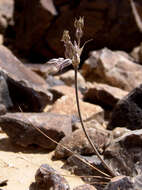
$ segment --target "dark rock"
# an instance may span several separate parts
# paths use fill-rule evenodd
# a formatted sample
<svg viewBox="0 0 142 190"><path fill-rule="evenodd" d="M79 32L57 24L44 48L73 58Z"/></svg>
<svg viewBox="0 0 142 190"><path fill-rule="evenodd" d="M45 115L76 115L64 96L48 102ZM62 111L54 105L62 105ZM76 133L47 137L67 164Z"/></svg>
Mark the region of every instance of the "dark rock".
<svg viewBox="0 0 142 190"><path fill-rule="evenodd" d="M93 186L89 184L85 184L83 185L77 186L77 187L72 190L95 190L97 189Z"/></svg>
<svg viewBox="0 0 142 190"><path fill-rule="evenodd" d="M10 97L8 87L5 79L3 74L0 72L0 114L2 114L6 112L7 110L8 109L12 107L13 106L12 101Z"/></svg>
<svg viewBox="0 0 142 190"><path fill-rule="evenodd" d="M38 145L42 147L50 150L55 148L56 144L39 132L37 129L41 130L41 131L54 140L58 142L65 136L67 135L71 135L72 130L71 125L71 118L67 116L57 114L47 113L8 113L3 116L0 116L0 125L3 131L6 132L9 137L10 137L11 141L15 143L25 147L29 145L34 144Z"/></svg>
<svg viewBox="0 0 142 190"><path fill-rule="evenodd" d="M94 152L92 148L84 134L84 133L82 129L78 129L72 133L72 135L65 137L60 141L60 143L68 148L74 152L79 154L82 155L90 155L94 154ZM91 128L86 129L86 130L91 139L96 146L100 152L103 152L104 148L110 143L110 138L111 140L109 133L107 133L107 131L99 129ZM55 154L55 158L59 159L64 158L66 158L73 154L72 153L68 151L59 145L56 147Z"/></svg>
<svg viewBox="0 0 142 190"><path fill-rule="evenodd" d="M114 52L106 48L103 49L98 51L93 51L90 56L85 62L83 65L82 69L82 73L86 80L99 82L100 83L104 83L120 88L124 90L129 91L141 84L142 78L142 74L141 76L142 70L142 66L134 63L131 58L125 55L121 52Z"/></svg>
<svg viewBox="0 0 142 190"><path fill-rule="evenodd" d="M134 190L134 186L130 179L128 177L124 176L118 176L113 178L112 178L110 182L104 189L105 190L118 190L116 189L123 190Z"/></svg>
<svg viewBox="0 0 142 190"><path fill-rule="evenodd" d="M30 1L24 0L23 1L15 0L14 19L15 24L16 36L15 44L18 49L23 51L27 54L32 51L37 49L37 53L43 51L41 50L45 50L45 55L47 51L47 46L45 43L45 36L46 36L45 32L49 27L51 22L57 14L57 12L52 0L49 1L43 0L38 1L34 0ZM20 46L22 42L23 46ZM34 54L34 57L36 57L36 54Z"/></svg>
<svg viewBox="0 0 142 190"><path fill-rule="evenodd" d="M87 85L87 89L85 93L84 94L84 100L89 102L91 103L95 103L100 105L104 107L111 107L111 108L115 106L116 103L126 95L129 93L125 91L115 87L109 86L111 85L103 84L95 83L91 84L91 83Z"/></svg>
<svg viewBox="0 0 142 190"><path fill-rule="evenodd" d="M133 130L137 129L141 129L142 127L142 101L141 103L142 95L142 85L140 85L133 90L126 96L119 101L115 107L112 113L112 115L110 119L110 121L108 125L108 129L112 129L116 127L126 127L129 129Z"/></svg>
<svg viewBox="0 0 142 190"><path fill-rule="evenodd" d="M73 26L74 16L79 17L80 15L85 17L85 27L84 40L95 39L88 45L87 50L89 51L95 47L97 49L106 46L112 49L125 49L130 50L142 41L142 35L136 22L133 15L131 6L129 1L124 1L116 0L112 1L106 0L86 1L66 1L59 3L56 1L53 2L58 10L58 16L56 18L57 12L53 6L52 1L48 1L42 0L38 1L34 0L26 1L27 0L18 1L20 0L15 0L15 8L14 17L16 36L16 41L15 39L16 46L26 54L30 54L34 52L41 55L45 57L55 55L63 56L64 49L59 39L61 39L62 33L64 29L69 28L73 35ZM141 3L137 2L137 7L141 13L142 8ZM51 6L47 5L50 3Z"/></svg>
<svg viewBox="0 0 142 190"><path fill-rule="evenodd" d="M0 72L4 74L3 75L5 78L7 82L9 91L14 107L13 109L19 111L19 107L24 111L40 111L51 101L52 97L51 93L49 93L47 83L39 76L26 67L12 54L10 50L9 50L5 47L1 45L0 48Z"/></svg>
<svg viewBox="0 0 142 190"><path fill-rule="evenodd" d="M58 190L70 190L69 184L68 183L64 177L62 176L55 170L50 166L46 164L42 164L44 165L41 165L39 169L37 171L35 175L35 180L36 182L30 186L30 190L51 190L49 189Z"/></svg>
<svg viewBox="0 0 142 190"><path fill-rule="evenodd" d="M79 155L79 158L74 155L71 155L67 160L66 164L62 167L69 170L76 175L83 176L84 176L83 180L84 179L86 178L87 181L87 175L88 176L92 176L92 175L97 173L98 174L93 167L90 167L91 166L87 164L91 164L93 166L93 165L98 168L102 169L101 161L99 159L96 155L90 156L83 156ZM88 183L90 180L92 179L88 179ZM85 163L86 161L88 163ZM83 162L84 160L85 162Z"/></svg>
<svg viewBox="0 0 142 190"><path fill-rule="evenodd" d="M136 131L131 131L126 133L122 136L118 138L115 139L105 150L104 155L105 159L107 159L112 168L119 174L124 175L135 176L137 172L137 171L142 169L141 164L139 165L136 164L138 163L142 163L142 130L134 130Z"/></svg>
<svg viewBox="0 0 142 190"><path fill-rule="evenodd" d="M65 163L64 168L67 169L76 175L82 176L81 178L87 183L91 184L95 184L94 185L97 189L102 190L104 189L104 186L103 181L104 183L108 182L109 179L104 177L104 175L97 171L96 168L97 168L103 172L107 174L107 172L104 168L101 162L97 156L96 155L90 156L79 156L80 158L81 159L77 158L74 154L67 159L66 165ZM91 163L91 167L90 165Z"/></svg>

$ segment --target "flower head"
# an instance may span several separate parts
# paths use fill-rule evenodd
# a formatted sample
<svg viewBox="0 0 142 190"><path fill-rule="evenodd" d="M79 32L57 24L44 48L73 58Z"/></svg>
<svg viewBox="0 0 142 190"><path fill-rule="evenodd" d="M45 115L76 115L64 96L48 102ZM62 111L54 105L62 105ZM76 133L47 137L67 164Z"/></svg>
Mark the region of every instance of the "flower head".
<svg viewBox="0 0 142 190"><path fill-rule="evenodd" d="M75 19L74 26L76 29L76 37L79 42L80 39L83 35L84 21L84 17L80 17L77 21L77 19Z"/></svg>
<svg viewBox="0 0 142 190"><path fill-rule="evenodd" d="M72 64L74 68L78 68L80 62L80 58L83 48L80 48L80 40L83 35L84 19L85 18L81 17L77 20L78 19L75 19L74 26L76 29L76 37L77 41L74 41L74 45L72 42L70 37L68 29L67 31L66 29L63 33L62 40L60 40L64 42L65 50L65 57L72 60Z"/></svg>
<svg viewBox="0 0 142 190"><path fill-rule="evenodd" d="M55 64L56 68L58 68L58 70L60 70L69 65L72 64L75 69L77 69L80 63L80 57L83 50L85 43L81 48L80 45L80 40L83 35L84 19L85 18L81 17L77 20L78 19L75 19L74 26L76 30L76 34L75 35L76 39L73 44L68 30L65 30L63 33L61 41L63 41L65 49L65 57L66 59L61 58L57 59L53 59L48 62L49 63Z"/></svg>

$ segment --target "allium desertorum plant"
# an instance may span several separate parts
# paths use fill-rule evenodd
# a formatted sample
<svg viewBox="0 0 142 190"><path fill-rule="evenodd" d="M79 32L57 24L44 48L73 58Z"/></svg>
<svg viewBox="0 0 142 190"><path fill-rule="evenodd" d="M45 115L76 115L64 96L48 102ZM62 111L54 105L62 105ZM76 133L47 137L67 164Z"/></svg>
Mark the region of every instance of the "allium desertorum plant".
<svg viewBox="0 0 142 190"><path fill-rule="evenodd" d="M76 30L75 37L76 37L76 41L75 39L73 44L72 42L69 33L68 29L64 31L63 34L61 41L65 42L64 43L65 51L65 60L64 58L52 59L47 62L50 64L55 64L55 65L59 71L68 66L72 64L75 72L75 91L77 107L80 120L82 127L83 130L85 135L93 149L95 153L101 161L105 169L107 169L110 175L113 177L116 175L114 173L110 168L105 162L98 151L96 145L94 144L93 143L88 134L85 128L82 117L80 109L79 99L78 94L78 90L77 77L78 69L80 62L80 57L82 52L85 45L88 41L81 47L80 46L80 41L83 35L84 22L84 18L80 17L79 20L75 19L74 26ZM100 173L102 173L101 171Z"/></svg>

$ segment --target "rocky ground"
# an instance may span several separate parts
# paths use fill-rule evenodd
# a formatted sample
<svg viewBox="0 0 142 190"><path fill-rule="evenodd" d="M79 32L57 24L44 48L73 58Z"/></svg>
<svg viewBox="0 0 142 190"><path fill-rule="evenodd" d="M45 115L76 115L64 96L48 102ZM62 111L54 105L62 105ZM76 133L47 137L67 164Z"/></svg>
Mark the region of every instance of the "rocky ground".
<svg viewBox="0 0 142 190"><path fill-rule="evenodd" d="M9 139L6 134L2 133L0 135L0 166L1 170L0 175L0 182L7 180L9 180L8 181L7 185L2 188L6 190L15 189L20 189L22 190L29 189L30 184L36 180L34 178L37 168L39 168L42 163L46 163L50 165L66 178L70 186L70 187L74 188L80 184L80 185L84 184L82 180L78 177L73 175L68 171L60 168L65 164L61 161L53 161L51 160L53 153L54 152L49 152L49 153L44 149L36 147L37 148L33 147L23 148L22 147L13 145L9 140Z"/></svg>
<svg viewBox="0 0 142 190"><path fill-rule="evenodd" d="M92 1L71 1L65 0L61 1L43 0L36 1L1 0L0 3L0 190L22 190L26 189L33 190L106 190L138 190L142 189L142 69L142 21L141 23L142 4L138 1L121 1L117 0L113 1L100 0ZM79 99L82 116L86 130L92 141L96 145L97 149L109 167L113 170L114 176L112 176L97 157L85 136L81 126L77 110L74 83L75 83L73 67L64 68L59 72L55 64L49 64L47 61L51 58L55 58L64 57L64 49L63 45L60 41L62 33L64 29L69 29L72 37L74 33L73 26L74 19L80 15L85 17L85 29L83 41L93 39L85 48L82 54L80 67L78 73L78 83ZM103 174L96 170L95 167L101 170Z"/></svg>

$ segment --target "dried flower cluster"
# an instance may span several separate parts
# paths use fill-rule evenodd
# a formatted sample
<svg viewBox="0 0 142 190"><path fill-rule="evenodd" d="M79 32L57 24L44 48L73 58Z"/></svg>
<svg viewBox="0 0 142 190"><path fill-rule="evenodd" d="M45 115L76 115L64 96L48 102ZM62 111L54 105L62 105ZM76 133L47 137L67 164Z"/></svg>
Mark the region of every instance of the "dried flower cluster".
<svg viewBox="0 0 142 190"><path fill-rule="evenodd" d="M74 40L74 43L72 43L70 35L69 36L69 31L67 30L64 31L63 34L61 41L65 42L64 43L65 51L65 58L67 59L61 58L55 59L51 59L51 60L47 62L50 64L55 64L55 65L59 71L60 70L72 64L75 69L77 69L80 63L80 57L83 50L84 46L86 43L81 47L80 46L80 42L81 38L83 35L84 22L84 18L80 17L77 21L77 19L75 19L74 26L76 30L76 35L75 33L76 40Z"/></svg>
<svg viewBox="0 0 142 190"><path fill-rule="evenodd" d="M68 59L72 60L72 64L74 68L78 68L78 67L80 63L80 58L83 48L84 47L80 48L80 40L83 35L84 19L80 17L79 20L75 19L74 25L76 29L76 37L77 41L75 40L74 39L74 44L72 43L69 33L68 29L67 31L66 29L63 33L62 40L60 40L64 42L65 50L65 58L69 58Z"/></svg>

